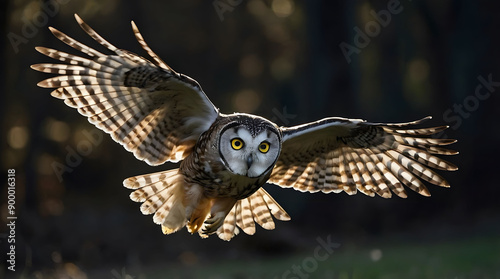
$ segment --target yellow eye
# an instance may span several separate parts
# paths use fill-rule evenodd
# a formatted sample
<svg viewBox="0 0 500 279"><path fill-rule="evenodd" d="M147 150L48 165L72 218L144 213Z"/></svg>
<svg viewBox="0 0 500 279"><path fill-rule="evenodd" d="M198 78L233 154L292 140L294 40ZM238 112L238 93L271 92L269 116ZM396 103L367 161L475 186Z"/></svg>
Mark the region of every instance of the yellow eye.
<svg viewBox="0 0 500 279"><path fill-rule="evenodd" d="M233 149L238 150L242 148L243 146L244 145L242 140L238 138L235 138L231 140L231 145Z"/></svg>
<svg viewBox="0 0 500 279"><path fill-rule="evenodd" d="M267 153L269 151L270 145L268 142L262 142L259 146L259 151L263 153Z"/></svg>

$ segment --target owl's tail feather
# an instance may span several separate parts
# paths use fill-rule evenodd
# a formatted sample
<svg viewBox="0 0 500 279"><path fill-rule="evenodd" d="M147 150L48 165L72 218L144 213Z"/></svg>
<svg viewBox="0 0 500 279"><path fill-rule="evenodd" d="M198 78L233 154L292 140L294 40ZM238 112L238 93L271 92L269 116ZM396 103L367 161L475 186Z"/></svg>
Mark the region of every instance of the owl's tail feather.
<svg viewBox="0 0 500 279"><path fill-rule="evenodd" d="M250 196L250 197L237 201L227 215L222 225L217 229L217 235L222 239L228 241L233 237L239 233L238 227L242 229L246 234L251 235L255 234L255 222L267 230L273 230L275 227L273 217L284 222L290 220L290 217L284 209L262 188L260 189Z"/></svg>
<svg viewBox="0 0 500 279"><path fill-rule="evenodd" d="M130 198L134 201L143 203L140 208L141 212L146 215L154 213L153 220L156 224L160 224L164 234L170 234L175 232L182 228L187 224L186 201L186 184L183 175L176 169L172 170L132 177L127 179L123 182L124 186L135 191L130 194Z"/></svg>
<svg viewBox="0 0 500 279"><path fill-rule="evenodd" d="M275 228L273 218L284 221L290 220L290 216L285 211L262 187L249 197L241 200L236 200L232 198L207 198L203 193L203 188L198 185L187 184L179 169L175 169L156 173L137 176L126 179L123 183L125 187L136 190L129 195L133 201L142 202L141 212L146 215L154 213L153 220L156 224L160 224L164 234L171 234L186 226L190 233L197 233L204 238L215 233L222 239L228 241L240 232L238 227L251 236L255 233L255 223L270 231Z"/></svg>
<svg viewBox="0 0 500 279"><path fill-rule="evenodd" d="M186 226L190 233L194 233L199 232L201 237L206 237L220 227L225 217L236 201L235 200L224 202L225 199L211 199L204 196L202 187L195 184L188 184L178 169L137 176L129 178L124 181L124 186L135 191L130 194L130 198L134 201L143 203L140 208L143 214L148 215L154 213L153 220L156 224L160 224L164 234L171 234ZM215 215L219 219L216 223L206 219L210 216L213 220ZM204 228L204 234L199 230ZM208 227L211 231L206 233Z"/></svg>

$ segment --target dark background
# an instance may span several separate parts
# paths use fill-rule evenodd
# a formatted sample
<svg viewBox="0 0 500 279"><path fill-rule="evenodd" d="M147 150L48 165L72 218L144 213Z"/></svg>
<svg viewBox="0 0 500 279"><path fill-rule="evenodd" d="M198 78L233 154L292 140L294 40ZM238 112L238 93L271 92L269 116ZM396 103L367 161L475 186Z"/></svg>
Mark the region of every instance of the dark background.
<svg viewBox="0 0 500 279"><path fill-rule="evenodd" d="M500 186L495 177L498 173L500 85L475 92L481 78L500 82L499 1L400 1L400 11L378 30L374 29L371 38L347 59L339 46L342 42L355 46L356 28L365 29L374 18L370 11L381 12L393 1L321 1L273 0L165 1L75 0L41 1L2 1L0 50L2 54L0 107L2 136L0 145L1 165L6 179L8 169L16 170L16 272L8 271L5 259L0 262L0 277L25 278L275 278L293 278L292 267L310 264L305 278L500 278ZM165 237L151 217L140 214L139 204L130 201L122 182L127 177L173 168L174 164L152 167L138 160L72 109L50 95L50 90L37 87L35 83L50 76L29 69L30 64L54 61L36 52L33 47L42 45L77 54L54 38L46 27L52 26L100 51L106 51L79 28L72 16L78 14L103 37L116 46L144 55L130 28L130 20L134 20L151 48L173 68L196 79L213 102L224 114L236 111L259 114L285 126L295 125L330 116L366 119L375 122L405 122L431 115L435 117L424 125L451 125L450 129L438 136L459 139L453 146L461 154L446 158L460 167L457 172L441 173L453 186L449 189L428 185L432 198L422 197L410 190L408 199L339 194L306 194L270 185L264 186L293 218L288 222L276 221L276 230L267 231L258 226L255 236L240 234L228 243L216 238L202 239L184 230ZM326 260L313 259L319 238L341 244ZM1 187L2 223L7 220L7 188ZM7 226L0 226L2 259L6 256ZM103 134L102 142L90 143L83 131ZM230 7L219 15L214 5ZM54 166L65 167L57 176Z"/></svg>

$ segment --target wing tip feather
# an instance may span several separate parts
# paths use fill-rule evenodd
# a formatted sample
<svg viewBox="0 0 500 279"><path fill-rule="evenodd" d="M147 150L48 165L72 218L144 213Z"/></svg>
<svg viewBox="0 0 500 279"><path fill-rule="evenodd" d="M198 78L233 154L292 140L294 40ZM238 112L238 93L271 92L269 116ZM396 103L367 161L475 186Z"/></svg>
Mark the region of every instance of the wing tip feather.
<svg viewBox="0 0 500 279"><path fill-rule="evenodd" d="M41 64L32 64L34 65L30 65L30 67L32 70L41 71L43 70L43 65Z"/></svg>
<svg viewBox="0 0 500 279"><path fill-rule="evenodd" d="M60 37L64 36L64 33L63 33L57 29L51 26L48 27L48 28L53 35L59 39Z"/></svg>
<svg viewBox="0 0 500 279"><path fill-rule="evenodd" d="M401 198L406 199L408 197L407 193L403 192L399 193L396 193L397 196Z"/></svg>
<svg viewBox="0 0 500 279"><path fill-rule="evenodd" d="M77 13L74 13L74 17L76 21L80 24L83 22L84 22L81 18Z"/></svg>
<svg viewBox="0 0 500 279"><path fill-rule="evenodd" d="M417 192L419 193L419 194L426 197L430 197L431 195L430 191L427 188L423 187L419 189L421 190Z"/></svg>
<svg viewBox="0 0 500 279"><path fill-rule="evenodd" d="M138 28L136 24L132 19L131 21L131 25L134 32L139 30L138 29Z"/></svg>
<svg viewBox="0 0 500 279"><path fill-rule="evenodd" d="M37 86L44 88L54 88L49 84L47 84L49 83L45 81L47 80L44 80L39 82L38 81Z"/></svg>

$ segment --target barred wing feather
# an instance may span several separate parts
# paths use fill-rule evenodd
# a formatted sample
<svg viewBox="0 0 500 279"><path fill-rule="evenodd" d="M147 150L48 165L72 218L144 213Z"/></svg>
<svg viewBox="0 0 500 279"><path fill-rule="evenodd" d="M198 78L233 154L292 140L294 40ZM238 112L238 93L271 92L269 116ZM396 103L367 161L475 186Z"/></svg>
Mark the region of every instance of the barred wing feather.
<svg viewBox="0 0 500 279"><path fill-rule="evenodd" d="M74 16L84 31L96 41L115 54L110 55L104 54L83 44L55 29L50 27L51 32L61 41L89 56L87 58L44 47L35 48L41 53L66 64L43 63L30 66L35 70L59 75L38 83L40 87L55 88L51 95L64 101L68 106L76 108L79 113L87 117L90 122L100 129L110 134L112 138L137 157L151 165L158 165L168 161L176 162L186 157L190 152L200 134L208 129L218 115L218 111L210 101L195 80L176 72L161 60L148 46L134 23L132 22L133 31L139 43L153 59L154 63L131 52L117 48L102 38L79 17Z"/></svg>
<svg viewBox="0 0 500 279"><path fill-rule="evenodd" d="M282 152L271 175L270 182L283 187L292 187L297 190L305 192L340 192L344 191L349 194L355 194L358 190L369 196L378 195L387 198L391 197L392 193L405 198L407 194L403 185L425 196L430 196L429 192L421 180L444 187L449 187L449 183L432 169L455 171L456 166L436 156L457 154L457 152L441 147L456 142L455 140L434 138L428 137L443 130L448 126L415 129L412 127L430 118L428 117L420 120L406 123L394 124L371 123L360 120L340 118L328 118L298 126L283 129L283 139Z"/></svg>

